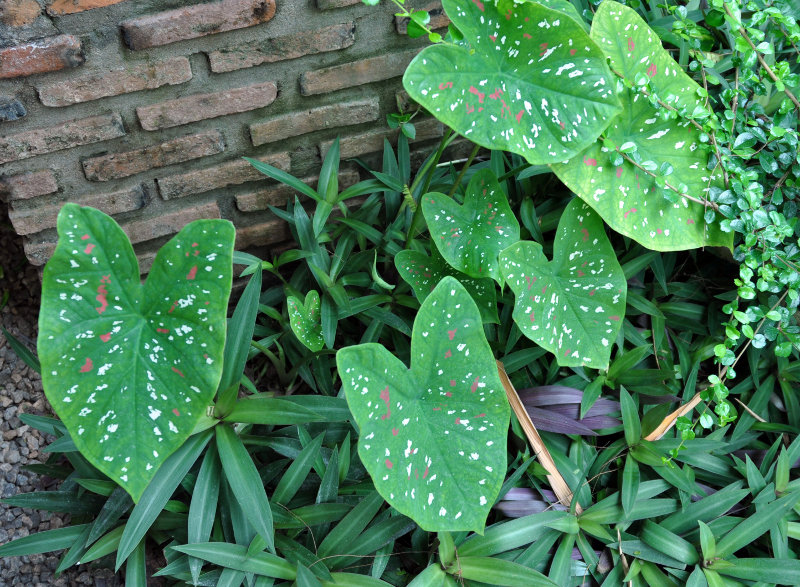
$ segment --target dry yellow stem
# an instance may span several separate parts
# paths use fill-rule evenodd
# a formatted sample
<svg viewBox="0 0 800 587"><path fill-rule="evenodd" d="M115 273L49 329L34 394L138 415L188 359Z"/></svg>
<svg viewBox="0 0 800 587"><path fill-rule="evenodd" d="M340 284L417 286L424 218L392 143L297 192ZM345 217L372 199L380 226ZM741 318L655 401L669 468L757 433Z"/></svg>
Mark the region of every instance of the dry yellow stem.
<svg viewBox="0 0 800 587"><path fill-rule="evenodd" d="M554 461L523 405L501 362L497 361L499 375L504 387L510 404L530 443L541 464L548 473L547 477L553 491L562 505L569 508L573 498L573 494L563 477L558 470ZM576 502L576 513L580 514L583 510Z"/></svg>
<svg viewBox="0 0 800 587"><path fill-rule="evenodd" d="M701 401L700 395L698 392L691 400L668 415L664 419L657 428L643 439L649 441L654 441L659 439L674 425L678 418L688 413Z"/></svg>

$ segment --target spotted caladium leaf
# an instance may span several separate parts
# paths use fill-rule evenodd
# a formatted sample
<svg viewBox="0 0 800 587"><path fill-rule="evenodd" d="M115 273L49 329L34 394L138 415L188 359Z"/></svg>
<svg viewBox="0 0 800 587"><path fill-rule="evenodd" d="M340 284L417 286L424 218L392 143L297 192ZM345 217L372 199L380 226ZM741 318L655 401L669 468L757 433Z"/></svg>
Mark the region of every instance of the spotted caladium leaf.
<svg viewBox="0 0 800 587"><path fill-rule="evenodd" d="M674 197L667 199L656 186L656 179L641 167L613 151L603 142L598 142L565 163L552 165L552 169L567 186L593 207L612 228L651 249L663 251L679 250L714 245L731 247L733 233L722 233L718 223L706 224L704 220L705 207L670 190ZM612 146L628 153L635 150L642 162L651 162L657 173L666 163L673 171L664 178L669 185L697 199L704 199L710 187L721 185L722 169L707 170L707 154L700 148L699 131L686 120L661 119L647 98L625 88L620 95L623 109L605 133ZM650 85L649 92L664 100L673 95L675 108L692 113L702 102L698 95L699 87L664 50L657 35L634 10L616 2L605 1L601 4L593 20L591 35L609 57L612 69L628 81L635 83L637 76L646 76Z"/></svg>
<svg viewBox="0 0 800 587"><path fill-rule="evenodd" d="M445 10L471 47L439 44L426 48L409 65L402 81L410 96L443 122L475 143L491 149L508 150L523 156L532 164L545 164L568 159L594 141L620 109L615 92L616 84L603 54L579 23L562 13L537 3L506 4L500 11L494 2L443 0Z"/></svg>
<svg viewBox="0 0 800 587"><path fill-rule="evenodd" d="M474 278L490 277L499 280L497 256L500 251L519 240L520 227L508 203L507 197L492 171L485 169L476 173L468 183L463 206L444 194L433 192L425 194L422 199L422 210L433 241L444 259L454 268Z"/></svg>
<svg viewBox="0 0 800 587"><path fill-rule="evenodd" d="M410 369L381 345L371 343L344 348L337 353L337 365L350 409L360 429L358 452L378 491L398 511L412 518L426 531L473 530L482 533L488 513L502 485L506 467L506 440L510 411L494 358L485 337L478 309L464 287L454 277L444 277L420 307L412 332Z"/></svg>
<svg viewBox="0 0 800 587"><path fill-rule="evenodd" d="M111 218L96 210L67 203L58 216L59 243L44 271L38 345L44 390L55 412L62 419L79 450L90 462L124 488L137 501L163 461L185 441L211 401L221 376L226 327L226 310L232 279L233 225L223 220L199 220L188 225L158 252L145 285L141 284L138 263L126 234Z"/></svg>
<svg viewBox="0 0 800 587"><path fill-rule="evenodd" d="M539 345L555 354L558 364L564 366L587 366L601 370L608 366L612 344L615 340L625 313L627 287L625 277L605 232L602 220L588 205L575 198L566 208L560 220L554 244L553 261L548 262L539 243L525 241L517 243L500 253L500 264L503 275L515 294L514 320L525 335Z"/></svg>
<svg viewBox="0 0 800 587"><path fill-rule="evenodd" d="M472 278L456 270L444 261L437 249L433 248L430 258L422 252L407 250L402 251L395 256L395 264L399 274L405 281L411 285L419 301L423 302L443 277L448 275L456 278L465 287L472 297L478 308L484 323L499 323L496 299L496 284L491 278Z"/></svg>
<svg viewBox="0 0 800 587"><path fill-rule="evenodd" d="M313 352L321 350L325 344L322 333L320 307L320 298L317 291L312 290L307 293L304 303L294 296L288 296L287 301L290 324L293 332L301 343Z"/></svg>

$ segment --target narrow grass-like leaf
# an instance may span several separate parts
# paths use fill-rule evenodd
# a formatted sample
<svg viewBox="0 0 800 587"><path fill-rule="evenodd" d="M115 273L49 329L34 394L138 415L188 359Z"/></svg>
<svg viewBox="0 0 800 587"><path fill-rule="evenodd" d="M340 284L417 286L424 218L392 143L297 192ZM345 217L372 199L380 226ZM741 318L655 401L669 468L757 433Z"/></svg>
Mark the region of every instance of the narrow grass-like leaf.
<svg viewBox="0 0 800 587"><path fill-rule="evenodd" d="M29 350L26 346L2 326L1 330L10 347L25 364L37 373L41 374L41 365L35 353Z"/></svg>
<svg viewBox="0 0 800 587"><path fill-rule="evenodd" d="M553 557L548 576L551 581L558 585L564 585L568 584L572 568L572 554L575 538L575 534L564 534L561 538L560 542Z"/></svg>
<svg viewBox="0 0 800 587"><path fill-rule="evenodd" d="M309 409L304 407L297 402L289 401L282 397L251 396L237 401L233 408L222 420L229 422L284 426L324 420L322 416Z"/></svg>
<svg viewBox="0 0 800 587"><path fill-rule="evenodd" d="M318 193L297 178L288 173L266 163L245 157L244 159L248 161L256 170L281 183L290 187L294 190L303 194L315 200L320 200L322 199Z"/></svg>
<svg viewBox="0 0 800 587"><path fill-rule="evenodd" d="M710 568L723 575L749 581L756 581L764 583L787 585L800 585L800 560L761 558L739 558L731 561L733 565L712 564Z"/></svg>
<svg viewBox="0 0 800 587"><path fill-rule="evenodd" d="M218 425L216 429L217 448L225 475L236 499L258 533L266 542L270 552L275 553L274 540L274 531L272 513L266 493L257 469L241 440L231 427L224 425Z"/></svg>
<svg viewBox="0 0 800 587"><path fill-rule="evenodd" d="M709 526L702 521L698 521L699 526L700 544L704 560L709 561L714 559L716 555L716 541L713 532L709 527Z"/></svg>
<svg viewBox="0 0 800 587"><path fill-rule="evenodd" d="M460 576L466 579L499 586L516 587L559 587L560 584L552 581L544 575L533 569L521 565L514 562L496 558L482 557L460 557L457 567L460 571Z"/></svg>
<svg viewBox="0 0 800 587"><path fill-rule="evenodd" d="M320 483L316 499L316 503L322 503L335 501L338 494L339 484L339 458L338 447L335 447L328 462L325 473Z"/></svg>
<svg viewBox="0 0 800 587"><path fill-rule="evenodd" d="M12 541L0 546L0 556L4 557L23 556L50 552L65 549L73 545L90 525L85 524L71 526L38 532Z"/></svg>
<svg viewBox="0 0 800 587"><path fill-rule="evenodd" d="M144 537L131 553L126 562L125 583L126 587L147 587L146 559L145 546L145 540Z"/></svg>
<svg viewBox="0 0 800 587"><path fill-rule="evenodd" d="M83 531L82 533L75 542L63 555L55 572L56 577L57 576L69 568L77 564L87 550L87 543L86 539L91 529L87 527Z"/></svg>
<svg viewBox="0 0 800 587"><path fill-rule="evenodd" d="M134 508L126 524L117 554L116 563L117 571L143 538L189 470L199 457L212 436L212 431L206 431L190 437L181 447L166 460L142 494L142 498Z"/></svg>
<svg viewBox="0 0 800 587"><path fill-rule="evenodd" d="M688 505L680 511L660 522L661 526L670 531L677 534L682 534L696 528L698 521L703 521L707 523L721 516L748 495L749 491L741 488L741 481L729 485L714 494Z"/></svg>
<svg viewBox="0 0 800 587"><path fill-rule="evenodd" d="M100 538L83 554L79 561L80 565L90 562L107 555L117 550L119 545L120 540L124 531L125 526L121 525ZM87 540L87 544L91 543Z"/></svg>
<svg viewBox="0 0 800 587"><path fill-rule="evenodd" d="M189 509L187 539L189 543L205 542L209 539L216 513L219 495L221 465L216 445L211 445L206 453L193 489ZM189 568L193 581L197 582L202 565L201 561L194 557L189 557Z"/></svg>
<svg viewBox="0 0 800 587"><path fill-rule="evenodd" d="M435 563L427 567L410 582L407 587L444 587L447 576L440 564Z"/></svg>
<svg viewBox="0 0 800 587"><path fill-rule="evenodd" d="M624 427L624 431L626 442L629 447L639 444L641 440L641 422L639 418L638 411L636 404L631 396L624 387L620 387L620 404Z"/></svg>
<svg viewBox="0 0 800 587"><path fill-rule="evenodd" d="M43 510L47 511L67 513L74 515L96 514L104 500L100 496L90 495L79 496L73 491L42 491L22 494L2 499L2 503L17 507Z"/></svg>
<svg viewBox="0 0 800 587"><path fill-rule="evenodd" d="M693 545L681 537L665 529L651 520L645 520L642 527L640 534L641 539L648 545L665 554L688 565L693 565L697 563L699 559L696 549Z"/></svg>
<svg viewBox="0 0 800 587"><path fill-rule="evenodd" d="M250 279L240 299L228 324L228 330L229 334L226 338L223 356L223 368L219 386L219 390L226 390L235 385L238 392L238 383L241 379L253 335L261 290L262 272L257 270Z"/></svg>
<svg viewBox="0 0 800 587"><path fill-rule="evenodd" d="M320 434L310 443L305 447L283 475L272 496L272 502L276 504L288 504L294 496L307 476L312 467L322 445L324 434Z"/></svg>
<svg viewBox="0 0 800 587"><path fill-rule="evenodd" d="M402 515L397 515L386 520L376 523L356 538L352 539L345 549L347 555L333 560L328 564L329 568L340 568L354 562L356 556L368 556L380 549L384 545L414 530L416 526L412 520Z"/></svg>
<svg viewBox="0 0 800 587"><path fill-rule="evenodd" d="M317 555L306 548L296 540L277 533L276 536L276 548L280 556L284 557L287 561L293 564L299 565L310 570L316 577L322 580L332 580L330 572L322 560ZM253 551L252 544L250 550Z"/></svg>
<svg viewBox="0 0 800 587"><path fill-rule="evenodd" d="M129 494L123 489L118 487L112 493L106 501L97 517L95 519L90 533L87 539L87 543L92 543L114 526L117 522L133 505L133 501Z"/></svg>
<svg viewBox="0 0 800 587"><path fill-rule="evenodd" d="M319 545L318 553L322 558L340 552L344 553L347 545L354 537L359 535L367 526L377 513L384 501L377 491L373 491L361 500L327 535Z"/></svg>
<svg viewBox="0 0 800 587"><path fill-rule="evenodd" d="M293 581L296 576L295 566L276 555L265 552L250 554L245 546L216 542L209 542L176 546L171 546L173 550L197 557L217 565L234 569L247 573L254 573L278 579Z"/></svg>
<svg viewBox="0 0 800 587"><path fill-rule="evenodd" d="M327 581L322 582L323 587L391 587L390 583L368 576L351 573L332 573L333 582Z"/></svg>
<svg viewBox="0 0 800 587"><path fill-rule="evenodd" d="M295 587L321 587L320 580L307 568L298 562L296 565L296 572Z"/></svg>
<svg viewBox="0 0 800 587"><path fill-rule="evenodd" d="M224 568L220 574L218 580L213 584L217 587L239 587L247 575L246 573L230 568Z"/></svg>
<svg viewBox="0 0 800 587"><path fill-rule="evenodd" d="M493 525L486 529L483 536L473 534L469 539L459 546L459 556L489 557L499 553L512 550L536 541L548 524L565 517L568 513L561 511L550 511L539 513Z"/></svg>
<svg viewBox="0 0 800 587"><path fill-rule="evenodd" d="M759 509L752 515L737 525L717 542L716 557L725 558L758 538L790 512L800 499L800 490L797 490Z"/></svg>
<svg viewBox="0 0 800 587"><path fill-rule="evenodd" d="M621 501L623 509L627 515L633 508L638 494L640 479L640 473L638 464L634 458L629 454L626 458L622 476Z"/></svg>

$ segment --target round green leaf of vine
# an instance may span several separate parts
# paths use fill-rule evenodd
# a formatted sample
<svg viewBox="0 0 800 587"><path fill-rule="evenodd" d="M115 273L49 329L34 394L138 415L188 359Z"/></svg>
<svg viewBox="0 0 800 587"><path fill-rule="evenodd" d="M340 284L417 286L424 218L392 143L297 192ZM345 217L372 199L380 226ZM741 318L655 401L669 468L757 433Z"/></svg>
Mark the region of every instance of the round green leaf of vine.
<svg viewBox="0 0 800 587"><path fill-rule="evenodd" d="M482 533L488 513L501 488L506 468L506 441L510 411L494 358L485 337L478 309L464 287L454 277L445 277L423 303L415 320L412 337L410 370L381 345L370 343L344 348L337 353L337 364L350 410L360 429L358 452L378 491L396 510L414 519L426 532L472 530Z"/></svg>
<svg viewBox="0 0 800 587"><path fill-rule="evenodd" d="M722 233L718 223L706 224L704 220L705 207L702 203L711 187L722 185L722 170L707 168L708 153L701 147L699 130L686 120L663 119L645 95L624 88L620 96L623 109L605 133L611 144L628 153L635 149L638 164L633 157L618 155L600 140L567 162L552 165L552 169L567 186L593 207L614 230L632 238L647 248L663 251L681 250L706 246L732 246L732 233ZM699 85L687 75L663 48L657 35L635 11L619 3L607 0L601 4L593 20L591 34L609 58L612 69L631 84L644 76L649 82L648 92L663 101L669 97L673 108L691 113L703 104L698 95ZM665 162L673 171L662 179L671 187L658 188L654 176ZM660 189L668 190L671 199L660 193ZM655 172L641 164L649 161ZM619 164L614 165L611 158L619 158ZM683 184L685 191L677 190Z"/></svg>
<svg viewBox="0 0 800 587"><path fill-rule="evenodd" d="M577 366L584 365L599 369L607 368L613 343L616 339L625 313L627 286L624 274L606 234L602 220L587 204L576 198L569 203L560 220L554 244L553 261L548 262L539 243L527 241L517 243L500 253L500 266L505 279L515 294L514 320L526 336L555 355L559 366Z"/></svg>
<svg viewBox="0 0 800 587"><path fill-rule="evenodd" d="M186 441L210 402L220 380L226 329L226 313L232 278L233 225L223 220L200 220L188 225L158 252L145 285L141 284L138 263L128 238L116 222L100 211L67 203L58 216L59 243L44 271L38 345L44 391L57 415L62 419L79 450L92 464L124 488L136 501L165 459Z"/></svg>
<svg viewBox="0 0 800 587"><path fill-rule="evenodd" d="M507 150L520 154L532 164L547 164L568 159L596 140L620 108L615 92L616 83L601 51L578 22L560 12L532 2L508 5L500 12L494 2L443 0L444 9L472 47L439 44L426 48L409 65L402 81L409 95L437 118L475 143L488 148Z"/></svg>

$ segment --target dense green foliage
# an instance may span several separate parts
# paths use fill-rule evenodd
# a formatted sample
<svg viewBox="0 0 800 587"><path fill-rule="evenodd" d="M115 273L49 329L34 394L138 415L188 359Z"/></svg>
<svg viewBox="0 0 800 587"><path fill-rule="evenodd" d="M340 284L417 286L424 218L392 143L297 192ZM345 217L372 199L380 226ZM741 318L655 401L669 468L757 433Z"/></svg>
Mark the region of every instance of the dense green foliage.
<svg viewBox="0 0 800 587"><path fill-rule="evenodd" d="M467 129L462 115L445 121L476 144L467 161L446 162L452 131L416 170L405 136L413 136L413 119L394 117L403 130L395 150L386 142L380 167L357 161L373 178L339 192L337 143L324 160L317 191L267 164L252 162L263 173L292 187L301 196L272 211L289 224L296 246L265 261L244 253L232 254L249 280L227 325L219 382L207 383L216 396L190 437L165 459L134 504L126 489L74 439L70 422L24 415L25 422L55 436L52 460L31 469L65 480L57 491L15 496L6 503L72 513L74 525L0 546L3 557L66 548L61 567L91 560L125 564L128 583L143 586L146 545L161 544L166 560L158 574L177 584L216 585L620 585L798 585L800 573L795 541L800 539L800 439L798 332L797 117L798 10L791 2L665 6L638 2L470 2L444 1L453 22L446 37L428 29L425 11L410 12L409 32L436 42L411 65L405 78L450 94L441 112L464 109L473 95L498 109L479 120L505 125L503 142ZM542 76L519 88L483 88L466 78L443 79L473 58L480 68L524 68L528 60L485 53L518 25L517 16L548 21L558 45L578 37L605 86L603 124L581 126L571 102L535 125L581 135L567 151L537 152L508 140L527 96L549 82ZM517 411L509 424L502 374L506 373L573 498L564 499L544 456L528 444ZM542 31L532 30L529 51L548 54ZM565 67L571 59L568 45L547 55ZM435 97L408 89L437 117ZM663 224L642 232L644 211ZM701 245L732 245L734 250L704 250ZM630 208L601 192L629 197ZM60 389L46 381L55 406Z"/></svg>

